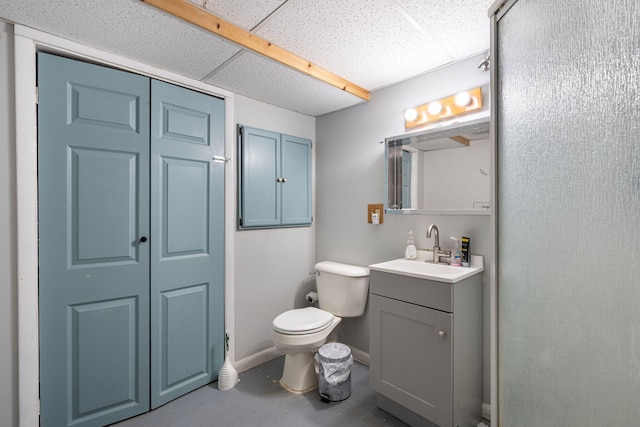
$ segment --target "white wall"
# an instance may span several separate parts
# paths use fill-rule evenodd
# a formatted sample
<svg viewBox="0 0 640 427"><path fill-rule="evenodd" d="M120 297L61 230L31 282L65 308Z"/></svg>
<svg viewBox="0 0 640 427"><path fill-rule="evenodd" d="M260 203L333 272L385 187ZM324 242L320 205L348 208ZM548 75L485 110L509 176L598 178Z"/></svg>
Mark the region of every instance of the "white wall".
<svg viewBox="0 0 640 427"><path fill-rule="evenodd" d="M315 262L315 220L311 227L304 227L258 230L244 230L235 232L235 337L235 359L240 360L272 347L271 332L272 321L280 313L286 310L306 305L304 295L314 288L314 277L309 275ZM235 119L237 123L310 139L313 143L312 159L315 159L315 118L260 102L252 99L236 95L235 108Z"/></svg>
<svg viewBox="0 0 640 427"><path fill-rule="evenodd" d="M13 27L0 20L0 237L0 425L5 426L16 425L18 420L17 339L17 323L16 230L15 151L14 79L13 62Z"/></svg>
<svg viewBox="0 0 640 427"><path fill-rule="evenodd" d="M447 242L449 236L471 236L472 253L485 256L484 291L484 348L478 350L484 354L484 402L490 402L489 266L491 261L490 232L490 216L404 215L385 215L383 225L367 224L367 204L384 202L384 146L380 142L386 137L404 133L403 109L418 105L471 88L488 84L490 73L478 71L476 67L482 56L477 56L434 71L402 83L373 92L370 102L317 118L316 134L317 138L316 163L317 260L332 260L360 265L366 265L403 256L406 243L407 230L412 229L415 233L417 246L424 248L433 246L433 241L425 237L427 226L433 222L438 226L442 242ZM340 332L340 340L367 353L369 349L368 309L362 318L344 319ZM452 191L447 185L447 176L442 176L443 191ZM485 106L489 95L485 94Z"/></svg>

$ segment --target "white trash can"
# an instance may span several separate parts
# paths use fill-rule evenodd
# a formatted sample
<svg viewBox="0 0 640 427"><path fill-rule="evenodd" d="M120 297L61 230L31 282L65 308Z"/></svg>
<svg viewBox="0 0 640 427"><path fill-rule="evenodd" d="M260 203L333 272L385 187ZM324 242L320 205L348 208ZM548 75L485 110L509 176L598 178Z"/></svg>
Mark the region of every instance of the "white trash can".
<svg viewBox="0 0 640 427"><path fill-rule="evenodd" d="M327 402L332 401L341 401L347 399L351 394L351 370L353 363L353 359L350 348L346 345L339 343L327 343L320 347L315 357L317 363L319 368L318 391L323 401Z"/></svg>

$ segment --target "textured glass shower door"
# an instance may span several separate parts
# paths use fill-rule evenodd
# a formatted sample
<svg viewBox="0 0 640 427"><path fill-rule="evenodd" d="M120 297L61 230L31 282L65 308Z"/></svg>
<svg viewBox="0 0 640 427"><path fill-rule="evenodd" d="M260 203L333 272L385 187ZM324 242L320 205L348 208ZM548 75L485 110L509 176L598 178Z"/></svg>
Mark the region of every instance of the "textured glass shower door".
<svg viewBox="0 0 640 427"><path fill-rule="evenodd" d="M491 56L498 83L494 93L497 98L497 160L498 418L502 427L640 425L640 2L636 0L605 2L598 0L519 0L497 22L496 37L497 47Z"/></svg>

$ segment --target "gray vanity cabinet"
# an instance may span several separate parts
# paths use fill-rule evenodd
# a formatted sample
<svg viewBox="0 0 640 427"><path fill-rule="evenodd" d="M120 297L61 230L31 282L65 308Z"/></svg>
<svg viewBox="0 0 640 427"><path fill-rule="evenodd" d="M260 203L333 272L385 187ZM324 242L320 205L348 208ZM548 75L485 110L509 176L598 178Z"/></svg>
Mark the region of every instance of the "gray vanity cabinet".
<svg viewBox="0 0 640 427"><path fill-rule="evenodd" d="M377 393L377 403L379 407L412 425L459 426L476 426L481 417L482 409L482 286L480 273L456 283L447 283L371 270L370 285L370 384Z"/></svg>

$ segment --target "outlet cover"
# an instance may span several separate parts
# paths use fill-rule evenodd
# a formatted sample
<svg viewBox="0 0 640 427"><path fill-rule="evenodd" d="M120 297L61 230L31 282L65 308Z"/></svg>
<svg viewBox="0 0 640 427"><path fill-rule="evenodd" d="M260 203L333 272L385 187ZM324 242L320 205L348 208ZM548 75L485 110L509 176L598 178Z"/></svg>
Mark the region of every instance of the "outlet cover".
<svg viewBox="0 0 640 427"><path fill-rule="evenodd" d="M373 223L372 218L372 214L376 213L377 214L378 214L379 219L379 223L382 224L383 223L384 213L384 209L383 204L368 204L368 223Z"/></svg>

